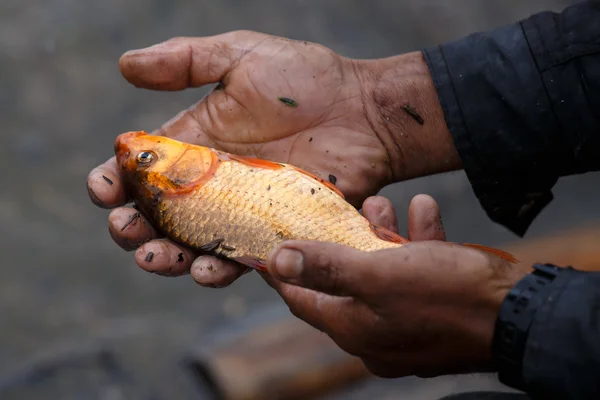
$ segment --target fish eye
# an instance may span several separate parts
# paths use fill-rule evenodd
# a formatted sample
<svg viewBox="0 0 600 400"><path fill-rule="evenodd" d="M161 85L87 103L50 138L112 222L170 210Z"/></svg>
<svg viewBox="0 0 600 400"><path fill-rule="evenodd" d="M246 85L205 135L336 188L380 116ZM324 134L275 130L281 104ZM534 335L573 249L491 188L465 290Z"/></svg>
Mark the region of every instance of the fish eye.
<svg viewBox="0 0 600 400"><path fill-rule="evenodd" d="M145 151L140 153L136 156L136 160L139 164L143 165L146 165L150 163L154 160L154 156L153 152Z"/></svg>

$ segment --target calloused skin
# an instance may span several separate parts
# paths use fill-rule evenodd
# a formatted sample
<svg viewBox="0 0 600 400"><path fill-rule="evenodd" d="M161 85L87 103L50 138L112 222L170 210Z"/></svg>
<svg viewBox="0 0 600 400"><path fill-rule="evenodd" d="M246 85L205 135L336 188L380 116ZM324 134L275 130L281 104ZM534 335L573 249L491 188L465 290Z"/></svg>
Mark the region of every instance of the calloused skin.
<svg viewBox="0 0 600 400"><path fill-rule="evenodd" d="M421 54L417 52L389 59L360 61L346 58L321 45L244 31L237 31L211 37L197 38L178 38L144 49L124 53L119 64L123 76L135 87L154 90L174 91L220 83L210 94L177 115L153 133L234 153L294 164L325 179L331 174L337 178L336 184L351 204L357 207L387 184L438 171L458 168L460 163L444 124L442 112ZM109 231L114 241L126 251L135 251L135 262L146 271L175 276L195 271L193 277L200 285L222 288L249 270L211 257L203 257L160 236L143 217L123 229L135 211L128 204L114 157L90 172L88 179L88 192L95 205L112 210L109 216ZM410 98L412 103L429 122L423 127L400 110L404 98ZM298 107L290 107L279 100L280 96L293 99ZM434 145L419 145L418 140L430 139ZM410 140L405 133L408 129L416 133ZM145 260L149 252L155 254L151 262ZM435 165L434 160L443 160L443 165ZM185 261L177 262L181 252ZM112 180L112 186L102 176Z"/></svg>

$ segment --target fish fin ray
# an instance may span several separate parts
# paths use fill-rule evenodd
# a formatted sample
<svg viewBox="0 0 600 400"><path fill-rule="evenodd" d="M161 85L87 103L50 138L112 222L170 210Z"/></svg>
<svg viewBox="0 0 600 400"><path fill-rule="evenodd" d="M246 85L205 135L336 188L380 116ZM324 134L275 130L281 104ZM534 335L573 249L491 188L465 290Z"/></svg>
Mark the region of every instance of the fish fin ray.
<svg viewBox="0 0 600 400"><path fill-rule="evenodd" d="M227 157L232 160L236 161L249 166L266 169L273 169L271 170L283 168L285 166L279 163L267 160L251 157L232 154L227 154Z"/></svg>
<svg viewBox="0 0 600 400"><path fill-rule="evenodd" d="M469 247L491 254L501 258L515 264L519 262L514 255L511 254L502 250L486 246L476 244L466 243L458 243L464 246Z"/></svg>
<svg viewBox="0 0 600 400"><path fill-rule="evenodd" d="M409 240L390 230L379 225L375 224L370 224L371 229L376 236L383 240L390 242L401 244L409 243Z"/></svg>

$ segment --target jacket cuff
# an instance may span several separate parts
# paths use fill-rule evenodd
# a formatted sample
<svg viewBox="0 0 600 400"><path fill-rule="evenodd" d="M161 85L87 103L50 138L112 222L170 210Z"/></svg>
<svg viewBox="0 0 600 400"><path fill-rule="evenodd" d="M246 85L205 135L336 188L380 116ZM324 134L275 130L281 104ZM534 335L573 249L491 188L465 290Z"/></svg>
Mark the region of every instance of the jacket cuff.
<svg viewBox="0 0 600 400"><path fill-rule="evenodd" d="M600 343L600 325L598 312L600 303L600 273L571 270L562 274L545 292L540 306L532 322L523 359L522 378L527 391L546 398L597 398L600 393Z"/></svg>

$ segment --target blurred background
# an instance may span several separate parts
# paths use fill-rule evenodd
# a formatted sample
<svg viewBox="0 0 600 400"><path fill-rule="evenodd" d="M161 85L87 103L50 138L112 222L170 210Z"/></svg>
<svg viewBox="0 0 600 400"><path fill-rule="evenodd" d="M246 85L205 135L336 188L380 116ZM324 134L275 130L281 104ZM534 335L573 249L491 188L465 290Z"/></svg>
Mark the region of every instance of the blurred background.
<svg viewBox="0 0 600 400"><path fill-rule="evenodd" d="M218 0L127 0L86 1L82 0L1 0L0 5L0 143L2 179L0 194L0 249L2 272L0 280L0 389L21 382L18 390L9 390L11 398L38 398L21 390L27 381L18 381L40 365L64 356L64 362L92 363L96 343L106 343L120 358L120 366L109 367L135 389L123 397L115 390L104 393L105 398L184 398L191 393L174 365L181 354L213 332L269 307L281 307L281 300L253 273L224 290L197 287L189 277L164 278L142 272L133 262L133 255L120 250L110 239L107 228L108 211L95 208L87 197L86 178L88 171L111 156L115 136L127 130L153 130L205 94L206 88L175 93L162 93L139 90L129 85L121 76L116 63L123 51L148 46L175 36L205 36L237 29L249 29L323 44L344 55L359 58L376 58L412 51L520 19L543 10L560 10L574 1L558 0L418 0ZM428 193L440 202L448 237L454 241L470 241L493 246L519 239L487 218L479 206L463 173L453 173L386 187L382 193L393 200L398 209L401 228L405 226L407 205L414 194ZM527 237L551 234L599 218L600 187L597 183L598 173L561 179L555 190L556 199L534 223ZM452 392L499 386L491 375L430 379L370 380L327 398L357 399L366 397L432 399ZM43 399L92 398L75 396L76 389L63 386L57 391L55 381L45 389ZM83 388L106 377L72 379L83 368L73 363L73 373L61 385L87 382ZM154 397L144 397L143 390L154 393Z"/></svg>

